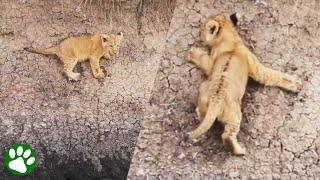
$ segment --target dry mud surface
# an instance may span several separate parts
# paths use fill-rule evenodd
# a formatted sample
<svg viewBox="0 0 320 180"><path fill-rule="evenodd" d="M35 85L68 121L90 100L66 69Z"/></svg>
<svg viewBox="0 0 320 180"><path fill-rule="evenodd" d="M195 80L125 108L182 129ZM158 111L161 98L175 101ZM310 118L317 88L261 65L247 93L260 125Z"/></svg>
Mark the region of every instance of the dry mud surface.
<svg viewBox="0 0 320 180"><path fill-rule="evenodd" d="M180 0L176 6L167 37L167 41L156 80L152 98L146 112L129 172L128 179L319 179L320 175L320 50L320 3L316 0L281 1L267 0L267 5L255 4L253 0L241 1L222 1L192 0L188 1ZM235 157L231 155L228 149L223 146L220 138L223 128L218 123L213 127L207 137L203 137L199 142L193 143L186 141L185 136L186 132L196 127L197 123L195 112L196 100L199 85L204 79L203 74L193 65L184 61L184 55L193 43L199 39L199 22L209 15L225 12L232 13L236 11L244 11L246 15L244 22L238 29L241 36L247 44L266 66L301 77L304 85L303 90L297 94L290 93L277 88L266 87L250 81L243 103L243 120L239 139L241 143L247 149L247 155L243 157Z"/></svg>
<svg viewBox="0 0 320 180"><path fill-rule="evenodd" d="M141 4L139 0L126 2L122 0L121 9L118 5L110 4L106 6L97 2L89 5L89 1L28 0L0 0L0 154L0 162L2 162L5 148L17 143L26 143L36 149L38 154L38 167L34 173L24 179L122 179L126 177L139 129L144 110L144 106L148 102L160 59L160 53L165 42L166 33L169 26L171 5L153 2ZM102 64L108 75L102 81L93 78L88 61L76 66L75 71L81 72L83 78L78 82L68 81L62 73L62 63L56 58L34 54L24 51L23 47L51 47L66 37L88 33L116 33L120 31L124 32L124 39L118 54L109 61L101 60ZM0 179L15 179L3 169L3 163L0 163ZM161 16L157 15L158 11L162 12ZM104 8L110 9L104 12Z"/></svg>

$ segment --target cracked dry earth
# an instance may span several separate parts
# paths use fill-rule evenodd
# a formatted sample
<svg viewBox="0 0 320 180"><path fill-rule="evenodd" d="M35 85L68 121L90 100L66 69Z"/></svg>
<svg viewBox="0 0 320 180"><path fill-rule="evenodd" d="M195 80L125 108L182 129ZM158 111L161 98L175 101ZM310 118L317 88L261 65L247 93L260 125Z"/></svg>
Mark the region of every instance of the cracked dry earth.
<svg viewBox="0 0 320 180"><path fill-rule="evenodd" d="M140 4L138 0L126 2L122 1L121 8L117 4L105 11L98 3L86 4L82 0L70 1L47 0L43 1L31 0L18 1L0 0L0 132L0 161L3 162L4 149L16 143L26 143L37 150L38 159L36 171L24 179L125 179L128 171L145 106L149 99L160 60L160 53L165 42L166 34L171 19L170 14L170 4L163 4L155 2ZM108 74L102 81L93 78L88 61L76 66L75 71L81 72L83 78L78 82L68 81L62 73L62 63L56 58L29 53L23 50L24 47L50 47L57 44L60 40L72 36L87 33L115 33L120 31L124 32L124 39L118 54L109 61L101 60L102 65ZM0 163L0 179L16 179L5 170L2 163ZM162 12L160 17L158 11Z"/></svg>
<svg viewBox="0 0 320 180"><path fill-rule="evenodd" d="M320 173L320 46L320 3L316 0L281 1L271 0L266 1L268 5L256 4L252 0L238 1L222 1L192 0L188 1L178 0L167 36L167 41L157 76L153 93L150 104L147 108L128 176L131 179L320 179ZM304 86L302 91L297 94L290 93L277 88L265 87L250 80L242 106L243 120L239 137L240 143L247 149L247 155L242 157L232 156L227 148L222 145L220 136L223 130L221 125L215 124L208 135L197 142L188 141L185 136L186 132L196 127L197 123L195 112L197 93L204 76L194 65L186 62L183 57L193 43L199 39L199 21L204 20L207 16L223 12L231 13L243 10L246 14L243 24L238 28L238 32L247 44L266 66L299 76L303 81Z"/></svg>

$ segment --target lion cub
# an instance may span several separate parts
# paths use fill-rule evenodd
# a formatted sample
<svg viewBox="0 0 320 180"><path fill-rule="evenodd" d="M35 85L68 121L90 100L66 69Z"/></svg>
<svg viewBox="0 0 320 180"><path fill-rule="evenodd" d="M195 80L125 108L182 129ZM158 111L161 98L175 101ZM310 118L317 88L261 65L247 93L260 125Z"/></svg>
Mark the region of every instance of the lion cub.
<svg viewBox="0 0 320 180"><path fill-rule="evenodd" d="M110 59L111 55L117 53L119 44L120 44L124 33L120 32L115 34L86 35L68 38L64 40L56 46L49 48L45 49L31 48L25 48L26 51L47 55L57 55L64 64L64 73L71 79L76 81L80 80L80 73L74 73L73 70L76 64L83 61L89 59L92 71L95 78L103 78L104 74L101 69L99 62L102 57Z"/></svg>
<svg viewBox="0 0 320 180"><path fill-rule="evenodd" d="M227 143L231 146L233 154L238 155L245 155L245 149L240 146L237 140L237 136L239 131L242 117L241 106L241 101L247 85L248 76L259 82L271 86L277 86L293 92L299 92L302 87L301 81L290 75L273 70L262 65L257 58L243 43L235 29L238 21L242 16L237 13L230 16L225 14L221 14L210 18L202 25L200 36L202 43L210 48L210 52L199 48L192 47L187 54L186 59L193 62L203 70L207 75L207 79L201 85L199 90L198 103L196 110L198 117L201 122L199 126L194 130L188 133L191 138L196 138L208 131L215 121L216 118L226 126L222 135L223 144Z"/></svg>

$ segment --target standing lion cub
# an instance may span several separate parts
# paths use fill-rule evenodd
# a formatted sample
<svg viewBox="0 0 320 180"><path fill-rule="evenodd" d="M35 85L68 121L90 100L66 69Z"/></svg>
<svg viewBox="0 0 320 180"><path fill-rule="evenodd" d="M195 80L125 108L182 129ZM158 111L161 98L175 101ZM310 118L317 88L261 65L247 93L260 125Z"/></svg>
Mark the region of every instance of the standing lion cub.
<svg viewBox="0 0 320 180"><path fill-rule="evenodd" d="M99 62L102 57L110 59L111 55L117 53L119 44L120 44L124 33L120 32L115 34L86 35L68 38L64 40L56 46L49 48L45 49L31 48L26 48L24 49L30 52L48 55L57 55L64 64L64 73L71 79L76 81L80 80L80 73L74 73L73 70L76 64L89 59L92 71L95 78L103 78L104 74L101 69Z"/></svg>
<svg viewBox="0 0 320 180"><path fill-rule="evenodd" d="M198 104L196 112L201 123L197 128L189 133L190 138L196 138L208 131L215 121L216 118L226 126L222 135L223 144L227 143L231 146L233 154L238 155L245 155L245 149L240 146L237 140L237 135L239 131L242 117L241 106L241 101L247 85L248 76L259 82L271 86L277 86L293 92L298 92L302 89L302 84L300 80L287 74L273 70L264 66L259 62L257 57L245 46L236 31L235 27L242 16L237 13L230 16L225 14L221 14L210 18L202 25L200 37L202 43L210 48L210 52L199 48L192 47L187 54L186 59L194 63L205 72L208 78L201 84L199 91Z"/></svg>

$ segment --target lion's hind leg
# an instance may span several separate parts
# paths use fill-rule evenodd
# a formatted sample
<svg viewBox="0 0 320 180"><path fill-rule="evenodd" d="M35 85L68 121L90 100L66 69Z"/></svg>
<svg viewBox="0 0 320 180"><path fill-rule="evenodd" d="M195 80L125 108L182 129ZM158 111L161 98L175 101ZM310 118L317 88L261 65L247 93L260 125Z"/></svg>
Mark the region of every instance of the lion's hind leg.
<svg viewBox="0 0 320 180"><path fill-rule="evenodd" d="M224 144L228 144L231 148L234 155L245 155L245 149L240 146L238 142L237 137L238 133L239 133L242 116L240 105L236 104L233 104L232 107L228 106L226 106L226 110L225 108L222 118L222 122L224 123L224 132L222 135L222 140Z"/></svg>
<svg viewBox="0 0 320 180"><path fill-rule="evenodd" d="M68 58L60 57L60 58L64 64L64 72L66 75L67 76L71 79L76 81L80 80L81 76L80 73L77 73L73 72L73 70L77 63L77 60Z"/></svg>
<svg viewBox="0 0 320 180"><path fill-rule="evenodd" d="M295 77L285 73L278 71L272 69L264 66L259 62L255 55L252 54L249 59L249 76L255 80L263 84L270 86L277 86L292 92L299 92L302 88L302 81L299 79Z"/></svg>

